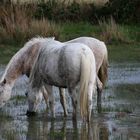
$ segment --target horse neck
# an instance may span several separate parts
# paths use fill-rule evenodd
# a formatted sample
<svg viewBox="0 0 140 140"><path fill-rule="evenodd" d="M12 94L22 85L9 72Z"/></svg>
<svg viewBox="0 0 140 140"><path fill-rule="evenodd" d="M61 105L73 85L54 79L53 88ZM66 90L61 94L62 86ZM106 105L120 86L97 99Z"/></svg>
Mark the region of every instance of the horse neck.
<svg viewBox="0 0 140 140"><path fill-rule="evenodd" d="M14 58L12 59L11 59L7 66L5 71L2 77L1 81L4 81L2 80L6 79L6 83L13 86L15 82L16 79L20 76L22 72L20 71L21 67L22 64L20 62L19 64L17 60L12 60L15 59L16 58Z"/></svg>
<svg viewBox="0 0 140 140"><path fill-rule="evenodd" d="M23 70L23 74L26 74L29 78L30 72L31 70L35 60L36 60L36 58L38 54L39 50L41 46L41 45L38 44L40 43L37 43L33 45L26 51L26 57L25 55L23 67L24 69Z"/></svg>
<svg viewBox="0 0 140 140"><path fill-rule="evenodd" d="M7 83L12 84L10 85L14 85L15 82L18 77L25 74L28 76L30 76L27 74L30 74L31 67L33 64L38 51L39 47L36 46L38 45L32 45L32 46L27 48L23 48L14 55L8 64L4 73L1 81L5 79L6 79Z"/></svg>

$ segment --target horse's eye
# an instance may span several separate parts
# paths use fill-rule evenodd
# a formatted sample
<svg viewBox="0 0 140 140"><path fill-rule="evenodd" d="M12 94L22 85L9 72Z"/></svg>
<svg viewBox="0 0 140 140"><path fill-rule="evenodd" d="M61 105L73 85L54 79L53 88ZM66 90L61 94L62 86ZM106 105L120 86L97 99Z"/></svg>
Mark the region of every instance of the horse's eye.
<svg viewBox="0 0 140 140"><path fill-rule="evenodd" d="M0 83L0 87L4 86L6 83L6 79L5 79Z"/></svg>
<svg viewBox="0 0 140 140"><path fill-rule="evenodd" d="M4 79L3 82L3 84L6 84L6 79Z"/></svg>

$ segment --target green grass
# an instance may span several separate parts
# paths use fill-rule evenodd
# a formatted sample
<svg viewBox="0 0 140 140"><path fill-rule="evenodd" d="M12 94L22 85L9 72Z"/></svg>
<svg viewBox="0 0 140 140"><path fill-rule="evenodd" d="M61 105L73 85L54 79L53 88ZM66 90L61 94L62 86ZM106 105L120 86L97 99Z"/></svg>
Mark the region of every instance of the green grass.
<svg viewBox="0 0 140 140"><path fill-rule="evenodd" d="M140 42L139 38L140 34L140 29L139 25L120 25L121 29L121 30L128 41L128 43L123 43L115 41L110 44L107 44L109 55L109 62L140 62L140 56L139 58L140 52ZM78 23L71 23L67 22L67 23L61 25L62 27L62 29L60 35L60 40L63 41L69 40L77 37L84 36L91 36L100 39L101 28L97 25L93 25L89 23L82 22Z"/></svg>
<svg viewBox="0 0 140 140"><path fill-rule="evenodd" d="M11 100L21 101L26 99L26 96L17 95L17 96L12 97Z"/></svg>
<svg viewBox="0 0 140 140"><path fill-rule="evenodd" d="M99 27L97 25L95 26L87 22L72 23L68 22L64 24L62 22L61 25L62 29L60 33L60 40L63 41L69 40L77 37L84 36L93 36L95 32L95 36L97 36L96 33L97 35L99 31Z"/></svg>
<svg viewBox="0 0 140 140"><path fill-rule="evenodd" d="M21 45L16 45L18 44L13 45L15 44L10 45L8 44L0 44L0 64L7 64L13 55L20 49Z"/></svg>
<svg viewBox="0 0 140 140"><path fill-rule="evenodd" d="M138 62L139 64L140 60L140 43L133 43L131 44L118 44L108 45L109 61L110 62Z"/></svg>
<svg viewBox="0 0 140 140"><path fill-rule="evenodd" d="M127 38L133 42L139 42L140 44L140 25L134 25L136 24L132 25L121 25L121 29L123 32L126 37L127 35Z"/></svg>
<svg viewBox="0 0 140 140"><path fill-rule="evenodd" d="M51 138L61 137L62 139L65 135L65 133L64 132L53 131L48 134Z"/></svg>
<svg viewBox="0 0 140 140"><path fill-rule="evenodd" d="M140 42L139 38L140 34L140 29L139 25L120 25L121 29L126 37L129 41L128 43L124 43L113 41L115 42L111 42L111 44L107 44L109 55L109 62L140 62ZM87 22L83 22L75 23L68 22L64 23L59 23L60 27L61 27L59 39L61 41L65 41L76 38L76 37L85 36L90 36L100 39L101 34L101 30L100 26L96 25L93 25ZM10 46L10 42L8 42L4 44L0 44L0 64L7 64L8 62L15 53L22 47L24 43L19 44L15 43L12 43Z"/></svg>
<svg viewBox="0 0 140 140"><path fill-rule="evenodd" d="M132 113L133 111L133 109L132 108L122 107L117 107L119 108L115 107L117 108L109 107L103 107L102 109L102 113L105 112L119 112Z"/></svg>
<svg viewBox="0 0 140 140"><path fill-rule="evenodd" d="M131 43L133 44L118 44L108 45L109 61L110 62L140 62L140 52L139 54L140 50L140 46L139 42L138 44L133 43L135 44Z"/></svg>

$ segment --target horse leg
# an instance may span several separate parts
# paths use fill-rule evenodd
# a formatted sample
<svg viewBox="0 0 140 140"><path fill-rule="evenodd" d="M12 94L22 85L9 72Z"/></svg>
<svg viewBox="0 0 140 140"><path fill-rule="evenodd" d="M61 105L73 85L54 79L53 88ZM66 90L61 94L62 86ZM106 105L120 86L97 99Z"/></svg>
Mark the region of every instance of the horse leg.
<svg viewBox="0 0 140 140"><path fill-rule="evenodd" d="M102 82L99 80L98 75L97 78L97 106L99 110L101 110L101 99L103 86ZM101 111L99 111L99 112L100 112Z"/></svg>
<svg viewBox="0 0 140 140"><path fill-rule="evenodd" d="M44 86L43 86L41 90L44 98L45 99L46 107L47 111L49 108L48 104L49 98L49 96L47 91Z"/></svg>
<svg viewBox="0 0 140 140"><path fill-rule="evenodd" d="M52 86L48 85L44 85L46 90L48 94L49 100L49 106L51 110L51 114L54 119L55 117L55 111L54 100L54 96L52 90Z"/></svg>
<svg viewBox="0 0 140 140"><path fill-rule="evenodd" d="M64 88L59 88L60 100L61 103L64 111L64 116L66 117L68 114L66 106L66 101Z"/></svg>
<svg viewBox="0 0 140 140"><path fill-rule="evenodd" d="M69 92L72 102L73 109L72 118L75 122L77 118L77 101L76 90L75 89L71 90L70 88Z"/></svg>

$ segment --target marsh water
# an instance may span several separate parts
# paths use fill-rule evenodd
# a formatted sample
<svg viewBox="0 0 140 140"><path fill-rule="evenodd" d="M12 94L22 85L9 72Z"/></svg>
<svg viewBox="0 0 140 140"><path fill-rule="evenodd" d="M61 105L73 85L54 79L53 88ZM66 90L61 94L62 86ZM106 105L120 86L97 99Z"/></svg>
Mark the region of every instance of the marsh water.
<svg viewBox="0 0 140 140"><path fill-rule="evenodd" d="M96 103L96 94L93 99L94 104L93 108L92 117L89 128L87 125L83 124L80 118L78 118L77 122L73 122L71 118L71 111L72 113L71 103L67 93L67 103L68 107L69 115L65 120L63 116L63 111L59 99L58 89L54 88L55 99L56 115L56 119L52 119L50 113L46 109L45 101L43 100L39 107L37 115L33 117L27 117L26 112L28 108L27 100L25 94L28 83L26 76L21 77L17 80L15 85L12 91L12 96L11 98L4 107L0 109L0 140L140 140L140 63L110 63L109 70L109 77L106 88L104 89L102 99L102 109L99 114ZM5 66L1 65L0 68L0 78L4 70Z"/></svg>

